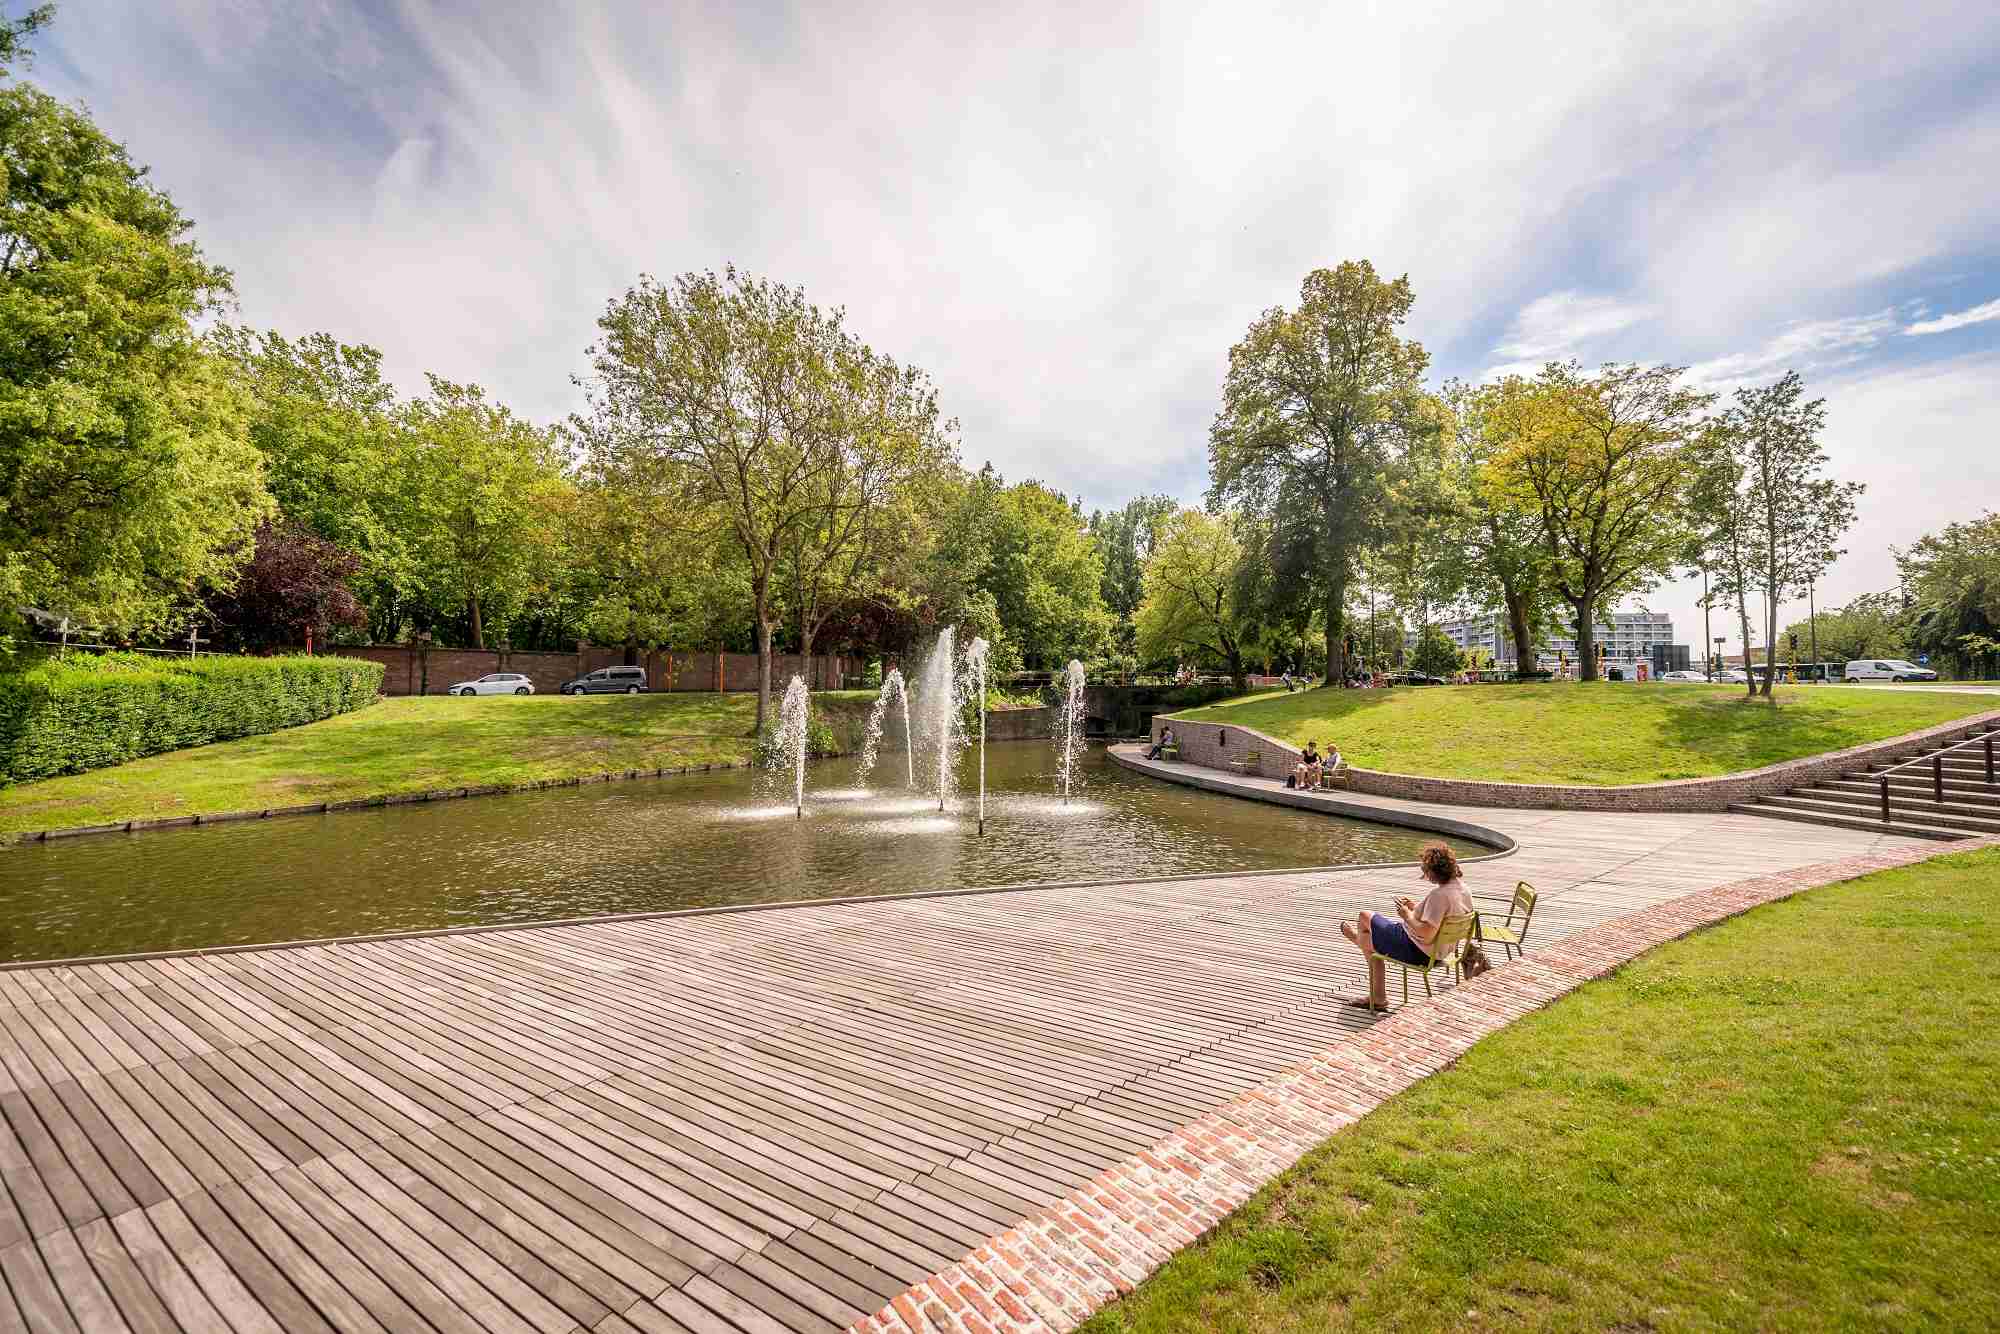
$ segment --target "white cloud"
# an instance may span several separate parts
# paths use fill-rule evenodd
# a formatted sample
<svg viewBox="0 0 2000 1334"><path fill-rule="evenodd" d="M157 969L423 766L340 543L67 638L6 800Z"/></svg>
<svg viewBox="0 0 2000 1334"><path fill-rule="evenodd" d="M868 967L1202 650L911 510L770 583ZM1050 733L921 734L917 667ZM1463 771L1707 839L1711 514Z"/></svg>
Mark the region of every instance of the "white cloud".
<svg viewBox="0 0 2000 1334"><path fill-rule="evenodd" d="M1571 290L1551 293L1528 304L1518 313L1502 343L1494 349L1497 355L1535 364L1571 355L1594 339L1609 337L1655 315L1655 307L1609 295L1593 295Z"/></svg>
<svg viewBox="0 0 2000 1334"><path fill-rule="evenodd" d="M1872 306L1855 283L1938 257L1976 266L2000 229L2000 196L1965 183L2000 176L2000 93L1970 76L2000 40L2000 12L1981 0L1928 0L1828 19L1806 0L1758 6L1561 6L1532 14L1425 0L1389 7L1276 11L1225 3L1072 7L564 5L557 24L529 0L389 0L359 9L323 0L67 0L32 78L82 98L193 218L203 247L236 272L245 320L375 343L408 389L430 368L547 419L570 410L597 314L639 275L736 264L803 287L882 349L929 368L964 428L965 454L1110 504L1142 489L1197 494L1228 349L1261 310L1293 299L1307 269L1357 256L1413 281L1413 325L1445 374L1612 346L1637 360L1675 360L1751 343L1792 313ZM1804 352L1836 365L1862 335L1792 327L1789 343L1708 366L1709 374L1750 374Z"/></svg>
<svg viewBox="0 0 2000 1334"><path fill-rule="evenodd" d="M1896 331L1901 323L1894 308L1860 316L1793 322L1755 348L1700 361L1689 367L1688 380L1707 389L1724 389L1775 376L1787 370L1826 371L1852 364Z"/></svg>
<svg viewBox="0 0 2000 1334"><path fill-rule="evenodd" d="M1913 323L1902 330L1905 336L1919 336L1945 332L1980 323L2000 319L2000 298L1963 311Z"/></svg>

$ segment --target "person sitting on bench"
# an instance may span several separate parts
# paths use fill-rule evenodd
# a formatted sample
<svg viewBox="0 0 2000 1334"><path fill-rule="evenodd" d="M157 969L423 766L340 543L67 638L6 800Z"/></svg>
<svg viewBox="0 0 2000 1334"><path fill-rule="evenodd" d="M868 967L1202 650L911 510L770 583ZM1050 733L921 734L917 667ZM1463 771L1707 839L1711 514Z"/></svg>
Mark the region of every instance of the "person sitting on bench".
<svg viewBox="0 0 2000 1334"><path fill-rule="evenodd" d="M1311 790L1317 786L1321 762L1316 740L1310 740L1294 770L1292 786L1300 790Z"/></svg>
<svg viewBox="0 0 2000 1334"><path fill-rule="evenodd" d="M1160 760L1165 750L1176 747L1176 738L1170 726L1163 730L1159 738L1146 755L1149 760Z"/></svg>

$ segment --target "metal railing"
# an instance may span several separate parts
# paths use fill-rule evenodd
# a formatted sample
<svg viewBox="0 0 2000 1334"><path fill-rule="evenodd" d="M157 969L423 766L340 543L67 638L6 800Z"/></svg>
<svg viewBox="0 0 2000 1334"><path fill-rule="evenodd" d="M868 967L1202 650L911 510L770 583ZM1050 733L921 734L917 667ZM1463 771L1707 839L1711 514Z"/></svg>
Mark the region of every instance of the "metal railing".
<svg viewBox="0 0 2000 1334"><path fill-rule="evenodd" d="M1885 769L1879 777L1881 818L1885 824L1892 820L1890 779L1892 775L1921 764L1929 764L1932 774L1934 804L1941 807L1945 804L1944 773L1944 758L1960 750L1983 745L1985 782L1989 787L1996 785L1995 732L1989 728L1983 735L1968 738L1943 748L1929 756L1918 756Z"/></svg>

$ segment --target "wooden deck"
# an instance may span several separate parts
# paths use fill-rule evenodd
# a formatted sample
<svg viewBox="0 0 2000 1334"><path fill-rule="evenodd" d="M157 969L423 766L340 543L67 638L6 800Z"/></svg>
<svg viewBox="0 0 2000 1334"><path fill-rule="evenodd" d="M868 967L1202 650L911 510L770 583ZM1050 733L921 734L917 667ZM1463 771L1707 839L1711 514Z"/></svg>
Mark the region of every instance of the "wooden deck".
<svg viewBox="0 0 2000 1334"><path fill-rule="evenodd" d="M1415 886L1401 870L1259 875L574 925L0 972L0 1329L808 1331L838 1328L1138 1148L1367 1021L1341 1002L1361 987L1360 962L1336 924ZM1742 817L1455 812L1519 838L1518 854L1470 869L1474 890L1502 900L1519 877L1544 891L1531 944L1706 885L1871 850L1878 837Z"/></svg>

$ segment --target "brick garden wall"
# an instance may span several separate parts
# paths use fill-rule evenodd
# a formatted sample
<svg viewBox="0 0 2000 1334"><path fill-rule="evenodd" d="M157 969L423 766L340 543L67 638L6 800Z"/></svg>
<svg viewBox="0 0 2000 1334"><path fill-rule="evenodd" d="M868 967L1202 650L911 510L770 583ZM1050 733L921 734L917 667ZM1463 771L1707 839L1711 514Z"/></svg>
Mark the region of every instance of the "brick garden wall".
<svg viewBox="0 0 2000 1334"><path fill-rule="evenodd" d="M538 693L555 693L565 681L590 671L626 662L624 649L590 645L577 652L539 652L432 648L427 655L429 693L439 694L453 684L496 672L517 672L529 677ZM756 654L697 652L688 653L653 650L638 654L638 664L645 667L650 688L657 691L755 691L758 680ZM409 644L330 648L324 652L378 662L384 665L383 695L416 695L424 684L426 656ZM809 660L794 654L776 654L772 664L773 690L781 692L794 674L804 675L814 690L838 689L852 663L838 655L815 655Z"/></svg>
<svg viewBox="0 0 2000 1334"><path fill-rule="evenodd" d="M1643 784L1600 787L1532 784L1428 777L1352 768L1349 791L1398 798L1488 807L1658 812L1727 810L1730 804L1780 793L1866 768L1870 763L1905 755L1925 744L1969 737L2000 723L2000 709L1891 739L1730 775ZM1282 778L1296 761L1298 749L1245 727L1157 718L1152 723L1153 738L1172 725L1180 738L1182 761L1227 770L1250 749L1260 749L1264 756L1256 772L1268 778ZM1320 738L1337 745L1338 737Z"/></svg>

